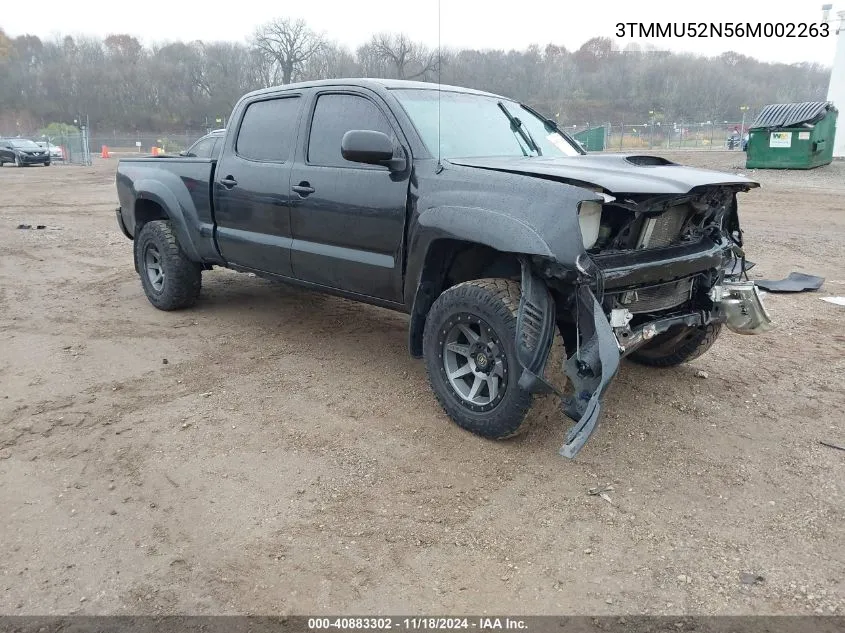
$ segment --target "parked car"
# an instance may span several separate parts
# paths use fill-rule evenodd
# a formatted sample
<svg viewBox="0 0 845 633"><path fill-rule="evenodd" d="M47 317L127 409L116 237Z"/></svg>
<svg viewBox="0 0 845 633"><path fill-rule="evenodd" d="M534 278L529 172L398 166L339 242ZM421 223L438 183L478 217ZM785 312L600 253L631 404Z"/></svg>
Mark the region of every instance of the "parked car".
<svg viewBox="0 0 845 633"><path fill-rule="evenodd" d="M737 195L760 185L744 176L685 167L658 156L586 153L554 121L507 97L463 88L397 80L337 79L287 85L248 93L235 106L217 157L121 158L117 170L117 225L134 244L134 263L147 299L159 310L175 310L193 305L199 297L203 271L220 265L408 313L410 355L424 359L431 387L446 413L461 427L488 438L508 438L522 431L534 393L557 393L572 424L560 454L574 457L597 426L603 395L624 357L648 366L669 367L694 359L711 348L724 326L745 335L769 330L771 322L755 285L733 271L743 257ZM551 383L545 372L553 339L558 334L564 343L569 391Z"/></svg>
<svg viewBox="0 0 845 633"><path fill-rule="evenodd" d="M180 156L189 157L212 158L216 158L220 149L225 132L225 129L219 129L213 131L199 139L186 150L179 153Z"/></svg>
<svg viewBox="0 0 845 633"><path fill-rule="evenodd" d="M49 150L39 147L33 140L18 138L0 140L0 168L6 163L12 163L19 167L36 164L42 164L48 167L51 163L51 159Z"/></svg>
<svg viewBox="0 0 845 633"><path fill-rule="evenodd" d="M61 147L54 145L51 143L43 141L36 141L36 144L43 149L47 149L50 153L51 161L62 161L64 158Z"/></svg>

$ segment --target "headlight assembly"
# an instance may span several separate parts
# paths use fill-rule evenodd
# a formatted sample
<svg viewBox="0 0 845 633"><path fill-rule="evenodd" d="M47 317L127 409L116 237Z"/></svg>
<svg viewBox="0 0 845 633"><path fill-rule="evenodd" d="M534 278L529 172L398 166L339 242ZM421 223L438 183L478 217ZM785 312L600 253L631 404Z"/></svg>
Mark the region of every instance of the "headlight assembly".
<svg viewBox="0 0 845 633"><path fill-rule="evenodd" d="M578 211L579 222L584 248L589 249L595 244L598 238L600 227L602 207L601 203L597 201L580 201Z"/></svg>

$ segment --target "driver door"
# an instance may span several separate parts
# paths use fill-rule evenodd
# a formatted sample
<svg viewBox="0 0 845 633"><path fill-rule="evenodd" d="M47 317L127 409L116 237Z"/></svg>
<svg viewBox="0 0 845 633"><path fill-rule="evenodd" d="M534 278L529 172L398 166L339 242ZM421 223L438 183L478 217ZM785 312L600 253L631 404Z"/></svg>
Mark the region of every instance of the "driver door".
<svg viewBox="0 0 845 633"><path fill-rule="evenodd" d="M390 301L402 301L402 277L403 243L410 169L395 173L383 166L349 162L341 156L341 139L348 130L373 130L383 132L393 139L396 150L411 155L395 121L387 108L372 95L363 91L333 89L316 92L310 105L307 138L300 148L291 173L291 195L292 267L296 278L324 286Z"/></svg>

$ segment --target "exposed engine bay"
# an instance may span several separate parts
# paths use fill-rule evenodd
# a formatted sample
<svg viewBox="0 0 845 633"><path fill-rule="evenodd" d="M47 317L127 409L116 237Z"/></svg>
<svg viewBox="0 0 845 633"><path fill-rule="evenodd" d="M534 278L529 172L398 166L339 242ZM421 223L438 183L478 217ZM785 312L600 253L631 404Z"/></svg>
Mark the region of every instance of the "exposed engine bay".
<svg viewBox="0 0 845 633"><path fill-rule="evenodd" d="M531 177L538 183L535 203L508 209L508 231L525 237L522 262L522 294L517 327L517 351L523 372L518 385L528 392L554 392L561 396L564 413L574 422L559 453L573 458L591 435L600 415L602 397L625 355L637 363L666 367L686 362L707 351L723 327L740 334L758 334L773 327L757 287L749 280L737 210L737 194L760 186L744 176L686 167L658 156L603 153L571 157L500 157L453 159L451 163L470 168ZM564 367L571 393L563 394L546 382L543 372L555 326L563 337L567 355ZM541 181L562 183L560 214L542 213L553 194ZM468 206L461 218L473 217L476 207Z"/></svg>
<svg viewBox="0 0 845 633"><path fill-rule="evenodd" d="M596 241L586 249L591 253L662 247L698 241L707 235L718 236L723 229L725 218L734 210L736 189L724 185L706 189L700 193L685 195L651 196L637 195L609 201L603 205Z"/></svg>
<svg viewBox="0 0 845 633"><path fill-rule="evenodd" d="M619 254L635 258L637 253L678 250L703 244L724 245L730 254L730 263L734 258L743 259L742 236L736 214L736 187L714 186L697 193L681 196L628 196L606 202L602 207L596 238L586 251L598 262L617 263ZM615 329L629 330L666 312L683 307L704 310L712 309L714 287L725 279L732 268L726 260L721 266L699 271L678 278L653 280L630 287L604 282L602 303ZM740 261L740 271L745 270Z"/></svg>
<svg viewBox="0 0 845 633"><path fill-rule="evenodd" d="M599 417L601 396L618 369L620 359L643 348L719 323L740 334L758 334L773 327L757 287L747 279L741 229L738 222L736 194L745 186L717 185L700 188L684 195L635 195L614 197L604 194L604 203L581 203L579 218L586 255L578 258L578 281L547 279L553 291L555 319L566 344L568 357L564 367L575 393L563 397L564 413L574 421L560 454L573 458L591 435ZM549 389L540 375L523 376L525 386L539 383ZM543 303L537 291L524 293L524 303ZM537 305L530 305L534 316L542 312ZM523 289L533 287L525 279Z"/></svg>

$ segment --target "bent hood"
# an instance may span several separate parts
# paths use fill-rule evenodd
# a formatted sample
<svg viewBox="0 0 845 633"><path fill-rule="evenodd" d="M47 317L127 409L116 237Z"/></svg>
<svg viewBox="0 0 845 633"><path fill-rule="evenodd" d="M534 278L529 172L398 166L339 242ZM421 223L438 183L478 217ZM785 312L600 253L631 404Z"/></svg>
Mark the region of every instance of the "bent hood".
<svg viewBox="0 0 845 633"><path fill-rule="evenodd" d="M578 186L597 186L610 193L647 194L685 194L698 187L713 185L738 185L747 190L760 185L756 182L740 175L684 166L657 156L626 154L595 154L567 157L506 157L462 158L448 159L450 163L467 167L514 173L557 180Z"/></svg>

